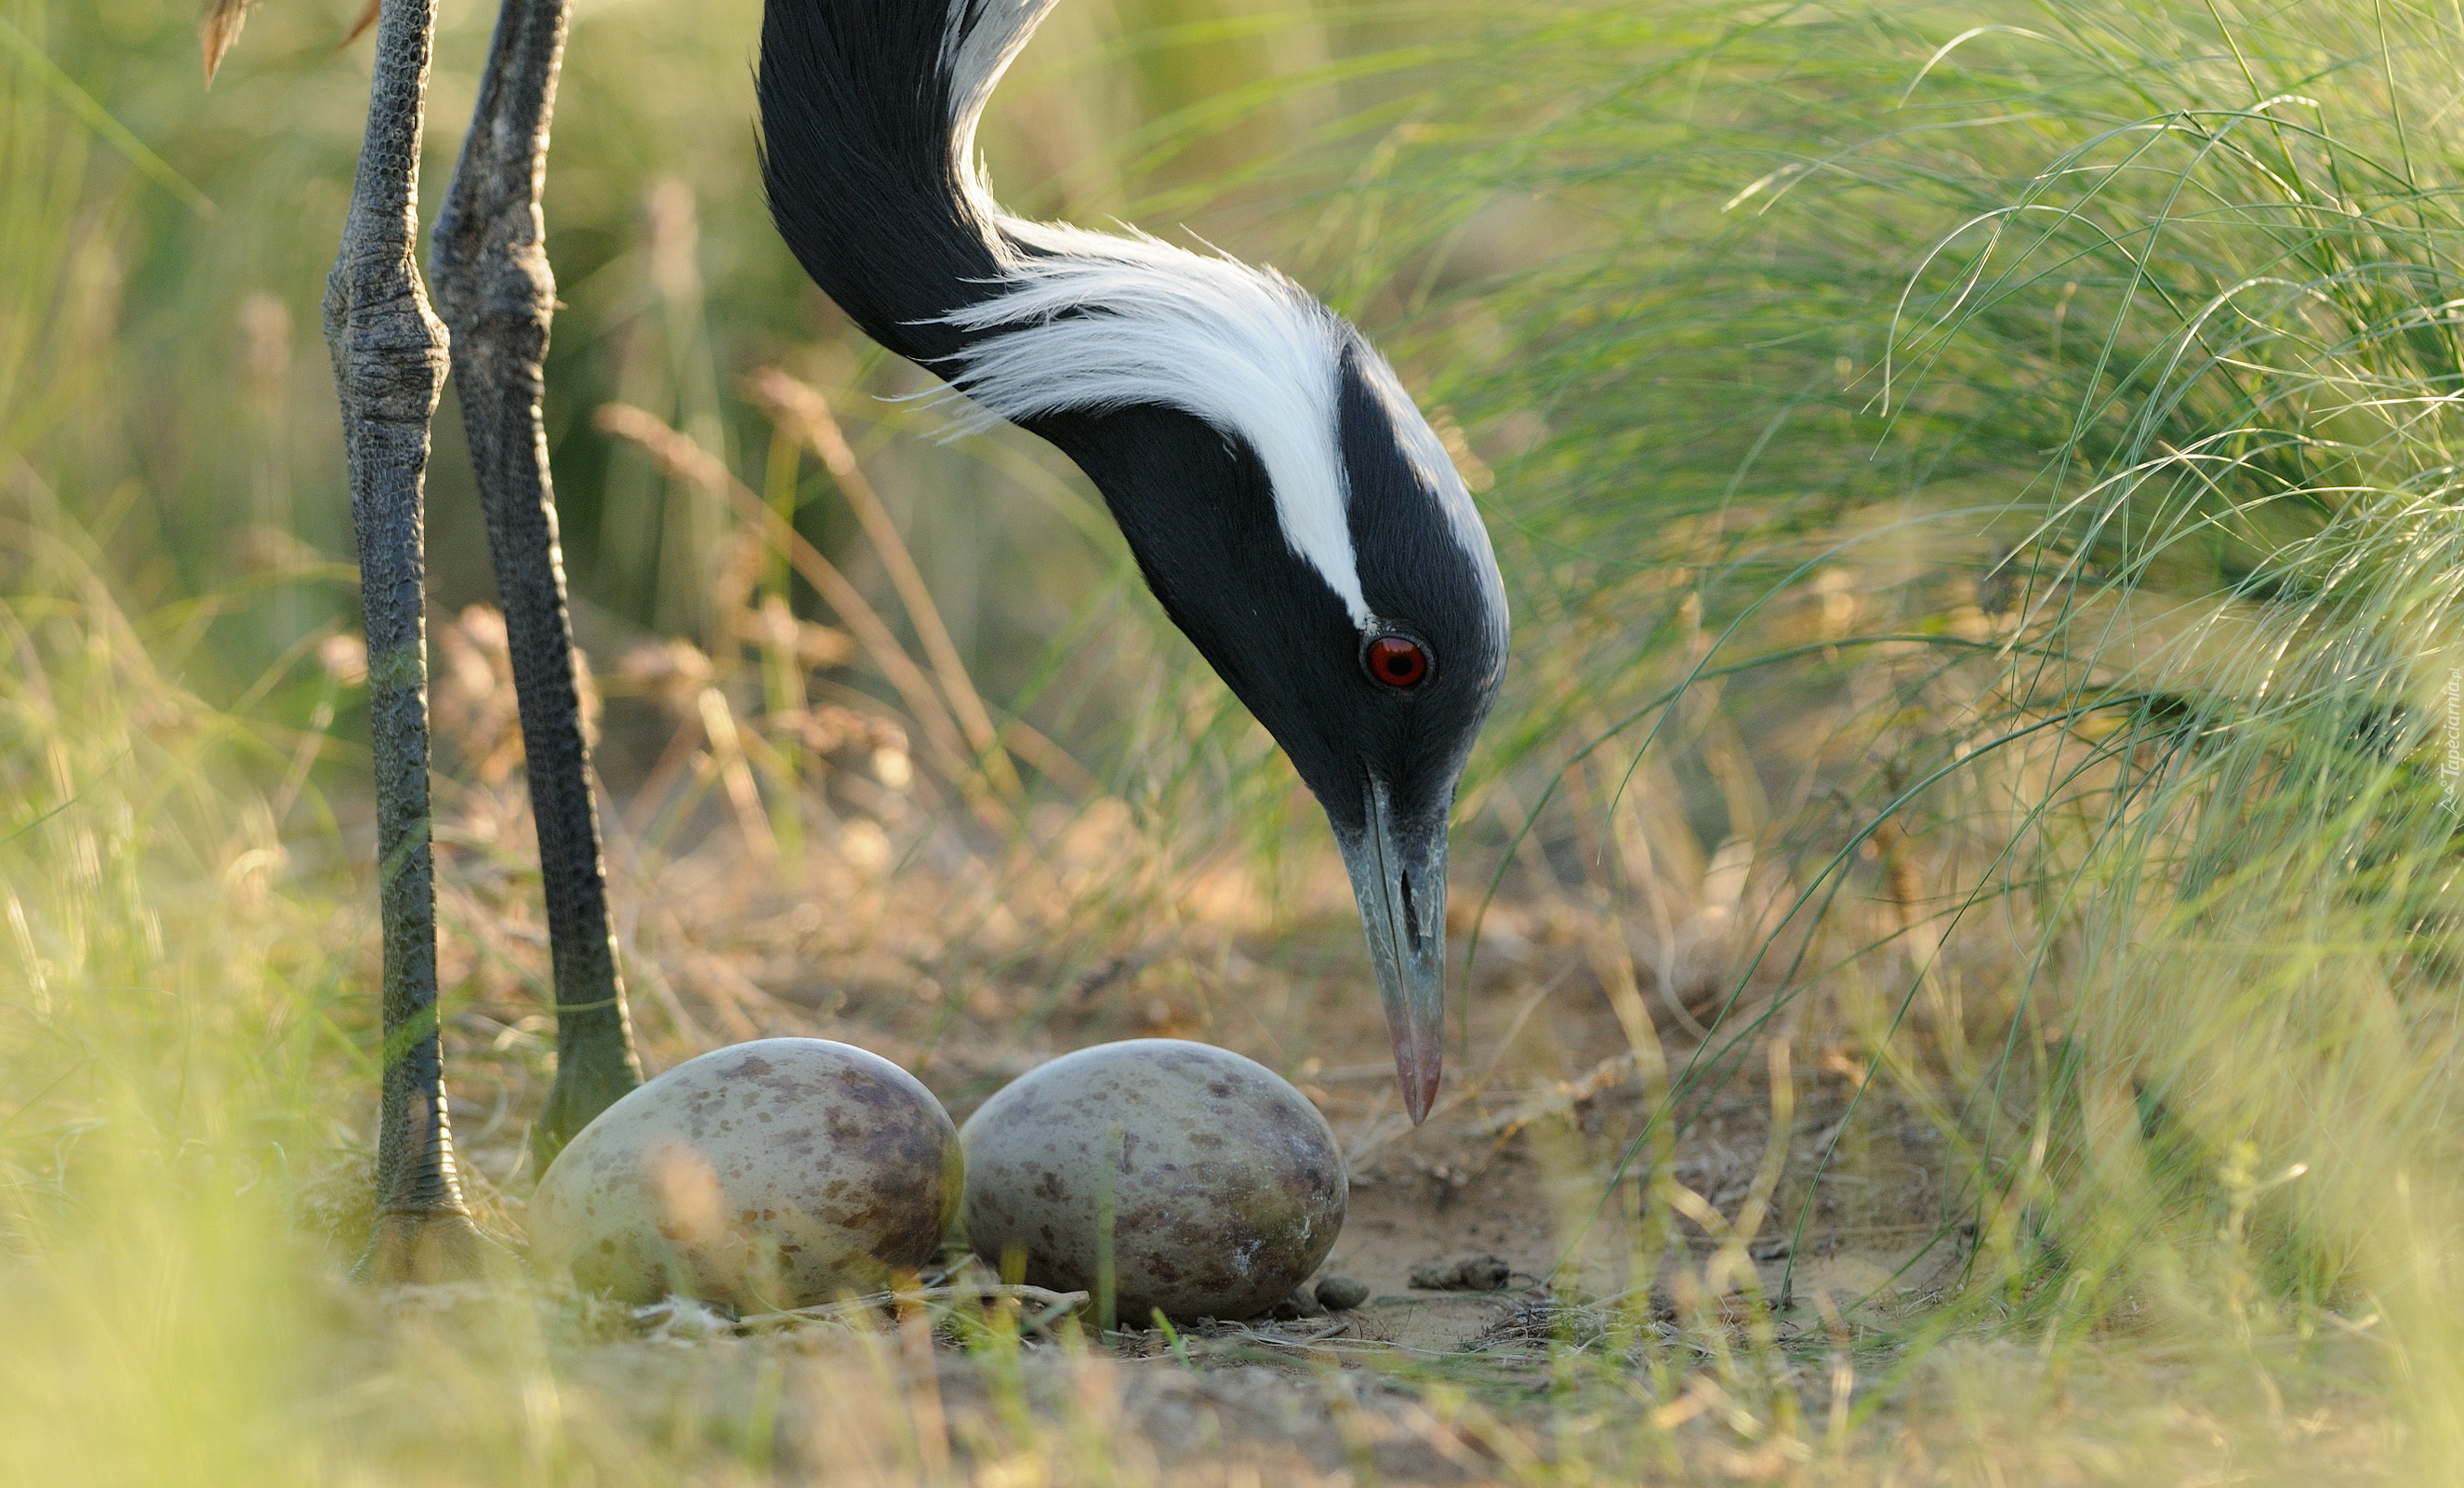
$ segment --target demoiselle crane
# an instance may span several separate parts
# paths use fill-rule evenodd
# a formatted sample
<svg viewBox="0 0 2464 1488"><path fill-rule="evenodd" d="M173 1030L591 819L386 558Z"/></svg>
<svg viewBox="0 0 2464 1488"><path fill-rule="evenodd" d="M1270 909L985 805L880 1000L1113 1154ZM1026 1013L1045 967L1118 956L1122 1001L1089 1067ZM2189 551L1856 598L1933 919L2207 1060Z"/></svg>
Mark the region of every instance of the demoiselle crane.
<svg viewBox="0 0 2464 1488"><path fill-rule="evenodd" d="M1020 220L994 202L974 152L977 126L994 86L1056 0L767 0L758 78L765 182L778 229L820 287L875 340L947 380L962 423L1013 422L1062 449L1096 484L1166 612L1280 744L1326 811L1354 887L1408 1111L1423 1120L1441 1079L1447 819L1461 770L1502 679L1509 635L1504 589L1485 529L1441 443L1386 364L1353 326L1278 273L1152 239ZM485 1263L454 1177L436 1030L421 606L421 477L448 345L411 263L420 112L435 0L383 0L370 124L325 316L341 392L366 610L382 856L386 1049L377 1231L362 1271L381 1280L453 1275ZM504 597L540 838L557 989L559 1069L539 1141L544 1157L639 1079L609 938L598 835L588 790L538 399L552 293L538 203L566 0L504 0L473 127L436 230L432 268Z"/></svg>

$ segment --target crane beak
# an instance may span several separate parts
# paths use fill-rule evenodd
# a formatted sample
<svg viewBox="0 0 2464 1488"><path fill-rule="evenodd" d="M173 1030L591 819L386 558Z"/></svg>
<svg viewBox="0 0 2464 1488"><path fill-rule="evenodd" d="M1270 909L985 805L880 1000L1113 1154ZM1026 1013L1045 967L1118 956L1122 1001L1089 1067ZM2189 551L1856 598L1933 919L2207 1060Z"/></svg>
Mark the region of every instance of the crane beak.
<svg viewBox="0 0 2464 1488"><path fill-rule="evenodd" d="M1427 1117L1439 1088L1442 1067L1446 832L1442 813L1432 823L1397 822L1385 784L1371 778L1366 788L1366 824L1359 831L1335 830L1353 887L1391 1035L1405 1104L1416 1126Z"/></svg>

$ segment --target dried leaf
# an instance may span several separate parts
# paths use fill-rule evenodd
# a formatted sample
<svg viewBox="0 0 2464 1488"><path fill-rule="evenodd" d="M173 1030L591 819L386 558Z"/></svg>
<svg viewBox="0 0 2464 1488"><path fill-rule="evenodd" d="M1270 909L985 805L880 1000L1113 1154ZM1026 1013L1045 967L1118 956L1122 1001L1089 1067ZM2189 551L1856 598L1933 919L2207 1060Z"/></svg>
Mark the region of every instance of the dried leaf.
<svg viewBox="0 0 2464 1488"><path fill-rule="evenodd" d="M207 84L210 86L226 55L237 38L254 0L204 0L199 22L199 34Z"/></svg>
<svg viewBox="0 0 2464 1488"><path fill-rule="evenodd" d="M341 42L337 47L338 52L348 48L370 30L379 18L381 0L366 0L363 9Z"/></svg>

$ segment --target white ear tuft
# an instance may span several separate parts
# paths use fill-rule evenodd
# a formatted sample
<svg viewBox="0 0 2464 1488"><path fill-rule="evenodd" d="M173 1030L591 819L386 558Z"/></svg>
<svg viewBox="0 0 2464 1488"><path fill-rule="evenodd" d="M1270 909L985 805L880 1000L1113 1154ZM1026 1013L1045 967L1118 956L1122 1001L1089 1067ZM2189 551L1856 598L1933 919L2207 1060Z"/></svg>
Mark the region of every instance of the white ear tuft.
<svg viewBox="0 0 2464 1488"><path fill-rule="evenodd" d="M1348 488L1340 453L1337 389L1346 331L1334 314L1280 274L1219 255L1195 255L1141 233L1115 235L1010 217L993 200L974 153L975 132L993 87L1056 0L951 0L941 56L950 90L954 155L969 208L980 216L1001 250L1003 277L985 299L942 318L972 337L953 383L976 407L958 420L968 430L1066 411L1092 411L1142 404L1179 408L1246 444L1265 466L1285 541L1321 576L1364 630L1372 618L1361 586L1348 523Z"/></svg>

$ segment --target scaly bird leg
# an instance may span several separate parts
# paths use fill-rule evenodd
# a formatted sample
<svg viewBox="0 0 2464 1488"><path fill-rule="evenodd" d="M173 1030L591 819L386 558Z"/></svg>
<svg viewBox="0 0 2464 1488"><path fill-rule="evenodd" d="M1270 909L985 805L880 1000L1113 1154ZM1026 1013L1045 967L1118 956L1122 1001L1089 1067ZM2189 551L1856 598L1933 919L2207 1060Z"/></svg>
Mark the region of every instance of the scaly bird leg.
<svg viewBox="0 0 2464 1488"><path fill-rule="evenodd" d="M423 482L432 416L447 366L446 332L427 304L413 259L418 163L435 0L383 0L370 108L341 251L328 281L322 315L340 393L365 619L377 804L383 955L383 1099L378 1143L376 1225L356 1275L380 1284L463 1278L491 1270L495 1248L474 1226L461 1194L451 1148L438 1031L424 628Z"/></svg>
<svg viewBox="0 0 2464 1488"><path fill-rule="evenodd" d="M473 122L432 236L431 273L438 309L451 331L451 368L484 507L508 633L545 891L558 1021L558 1069L546 1108L531 1138L541 1167L592 1118L642 1080L627 1016L608 912L599 828L592 800L540 406L554 290L539 204L555 90L567 22L568 0L503 0Z"/></svg>

